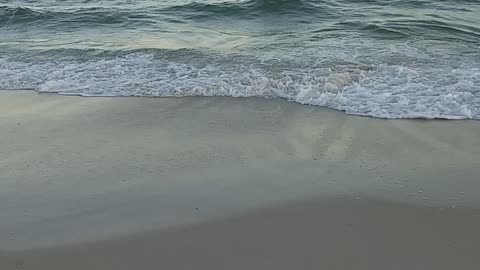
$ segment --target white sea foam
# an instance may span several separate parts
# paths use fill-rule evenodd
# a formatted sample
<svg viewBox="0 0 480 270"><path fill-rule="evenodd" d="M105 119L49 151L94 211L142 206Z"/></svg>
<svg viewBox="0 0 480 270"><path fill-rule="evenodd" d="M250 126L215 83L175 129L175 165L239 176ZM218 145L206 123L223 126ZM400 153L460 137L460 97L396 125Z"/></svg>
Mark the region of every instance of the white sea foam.
<svg viewBox="0 0 480 270"><path fill-rule="evenodd" d="M73 61L45 61L31 62L0 59L0 89L33 88L40 92L54 92L62 94L89 96L184 96L277 97L303 104L324 106L354 114L385 118L432 118L455 119L480 119L480 67L466 64L453 67L426 65L410 65L380 64L371 66L338 64L324 67L271 70L243 65L229 66L216 65L198 66L158 59L151 55L143 53L135 53L115 58L95 59L83 62Z"/></svg>

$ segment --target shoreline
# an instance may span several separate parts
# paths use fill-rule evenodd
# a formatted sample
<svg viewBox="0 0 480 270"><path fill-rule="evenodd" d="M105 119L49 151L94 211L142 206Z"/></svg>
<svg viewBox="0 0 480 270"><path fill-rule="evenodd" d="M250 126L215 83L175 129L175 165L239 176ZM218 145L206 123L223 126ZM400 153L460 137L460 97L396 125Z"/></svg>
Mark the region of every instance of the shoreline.
<svg viewBox="0 0 480 270"><path fill-rule="evenodd" d="M190 98L209 99L213 98L222 99L247 99L256 100L260 99L273 100L277 100L280 102L286 102L293 103L298 105L323 109L331 110L349 115L351 116L362 117L385 120L406 120L447 121L480 121L480 118L475 118L458 116L446 116L442 117L428 116L402 117L390 117L374 116L366 114L360 114L350 113L344 110L340 109L331 108L327 106L321 106L308 103L299 103L299 102L280 97L256 96L246 96L248 97L241 96L237 97L229 96L198 96L194 95L180 96L142 96L134 95L130 96L114 95L90 95L79 93L44 92L39 92L32 88L27 88L23 89L19 88L20 89L0 89L0 91L8 92L23 91L31 92L37 95L47 95L71 97L92 98L129 98L152 99L175 99Z"/></svg>

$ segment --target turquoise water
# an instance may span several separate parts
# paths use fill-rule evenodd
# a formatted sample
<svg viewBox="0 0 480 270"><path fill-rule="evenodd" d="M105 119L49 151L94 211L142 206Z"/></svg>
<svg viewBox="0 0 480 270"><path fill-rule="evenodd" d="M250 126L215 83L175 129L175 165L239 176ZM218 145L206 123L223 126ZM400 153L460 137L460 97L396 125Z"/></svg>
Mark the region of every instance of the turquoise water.
<svg viewBox="0 0 480 270"><path fill-rule="evenodd" d="M46 0L14 1L0 0L0 89L33 89L39 92L92 96L224 96L240 97L259 96L285 99L303 104L324 106L354 114L386 118L411 118L480 119L480 1L476 0L269 0L207 1L173 0L168 1L130 0L93 1L87 0Z"/></svg>

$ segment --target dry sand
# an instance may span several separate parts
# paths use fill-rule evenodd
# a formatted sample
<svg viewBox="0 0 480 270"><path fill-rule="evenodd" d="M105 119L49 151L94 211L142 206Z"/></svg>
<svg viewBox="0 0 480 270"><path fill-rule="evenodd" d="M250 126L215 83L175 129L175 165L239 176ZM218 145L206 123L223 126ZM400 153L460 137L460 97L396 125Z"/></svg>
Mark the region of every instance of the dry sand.
<svg viewBox="0 0 480 270"><path fill-rule="evenodd" d="M480 244L480 121L458 121L384 120L353 116L322 108L303 106L278 100L215 98L87 98L37 94L27 91L0 91L0 251L0 269L349 269L478 269Z"/></svg>

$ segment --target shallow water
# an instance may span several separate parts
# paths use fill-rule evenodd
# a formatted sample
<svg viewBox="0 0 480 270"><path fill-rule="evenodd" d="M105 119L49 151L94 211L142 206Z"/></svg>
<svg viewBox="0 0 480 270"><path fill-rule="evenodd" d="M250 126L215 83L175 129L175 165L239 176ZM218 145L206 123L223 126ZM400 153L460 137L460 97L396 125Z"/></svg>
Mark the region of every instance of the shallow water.
<svg viewBox="0 0 480 270"><path fill-rule="evenodd" d="M260 96L284 98L298 103L325 106L354 114L388 118L439 118L452 119L467 118L480 119L480 2L473 0L413 0L409 1L365 0L271 0L207 1L173 0L168 1L130 0L95 1L85 0L40 0L20 1L0 0L0 89L32 88L37 91L90 96L230 96L237 97Z"/></svg>

